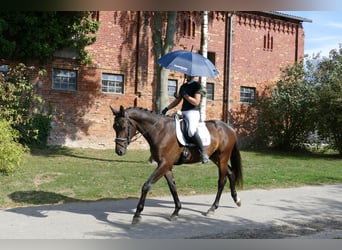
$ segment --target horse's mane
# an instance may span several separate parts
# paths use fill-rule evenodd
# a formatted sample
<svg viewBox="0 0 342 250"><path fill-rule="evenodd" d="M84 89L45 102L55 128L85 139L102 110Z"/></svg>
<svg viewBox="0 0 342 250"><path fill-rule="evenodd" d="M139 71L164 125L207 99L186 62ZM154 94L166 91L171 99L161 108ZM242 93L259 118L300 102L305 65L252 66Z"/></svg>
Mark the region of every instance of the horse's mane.
<svg viewBox="0 0 342 250"><path fill-rule="evenodd" d="M133 107L128 107L126 110L126 112L135 111L141 112L152 115L153 116L160 118L160 117L171 118L170 116L165 116L161 114L155 112L155 111L147 109L148 108L139 107L135 107L131 106Z"/></svg>

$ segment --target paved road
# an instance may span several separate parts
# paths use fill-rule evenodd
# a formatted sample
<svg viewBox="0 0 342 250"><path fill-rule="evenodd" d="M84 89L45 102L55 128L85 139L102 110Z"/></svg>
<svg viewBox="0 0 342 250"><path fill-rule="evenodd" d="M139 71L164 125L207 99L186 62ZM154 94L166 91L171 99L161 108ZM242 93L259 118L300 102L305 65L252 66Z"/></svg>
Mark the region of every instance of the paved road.
<svg viewBox="0 0 342 250"><path fill-rule="evenodd" d="M214 195L181 196L182 206L179 219L172 222L167 220L174 207L171 197L164 197L156 198L148 197L143 215L142 221L137 225L131 225L131 220L137 203L136 199L109 201L71 203L62 205L39 206L5 209L0 210L0 239L127 239L132 238L139 239L143 238L166 239L201 238L289 238L293 237L322 238L342 238L342 185L308 186L297 188L265 190L253 190L239 191L239 195L242 200L242 206L237 208L226 191L222 197L221 205L214 215L209 217L203 215L214 200Z"/></svg>

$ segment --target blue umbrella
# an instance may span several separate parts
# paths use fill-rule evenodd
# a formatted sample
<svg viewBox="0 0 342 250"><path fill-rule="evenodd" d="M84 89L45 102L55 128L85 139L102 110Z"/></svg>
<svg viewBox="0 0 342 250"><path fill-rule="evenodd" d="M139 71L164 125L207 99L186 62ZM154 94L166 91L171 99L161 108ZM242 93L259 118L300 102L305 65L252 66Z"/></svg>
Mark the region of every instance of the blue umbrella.
<svg viewBox="0 0 342 250"><path fill-rule="evenodd" d="M157 62L166 68L172 70L186 74L186 75L195 76L215 77L218 73L218 71L211 61L203 56L197 53L189 51L183 50L178 50L169 53L158 59Z"/></svg>

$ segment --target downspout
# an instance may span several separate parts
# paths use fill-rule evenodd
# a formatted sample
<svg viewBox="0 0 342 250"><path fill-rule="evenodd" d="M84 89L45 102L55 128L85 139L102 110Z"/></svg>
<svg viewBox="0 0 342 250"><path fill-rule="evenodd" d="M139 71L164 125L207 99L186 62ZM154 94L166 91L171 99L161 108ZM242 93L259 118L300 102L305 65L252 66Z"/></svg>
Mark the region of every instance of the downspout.
<svg viewBox="0 0 342 250"><path fill-rule="evenodd" d="M298 60L298 56L299 52L298 54L299 46L299 26L297 23L296 27L296 31L295 44L295 62L299 61Z"/></svg>
<svg viewBox="0 0 342 250"><path fill-rule="evenodd" d="M139 90L139 60L140 40L140 35L141 17L141 12L139 11L138 10L137 15L136 39L136 43L135 66L135 95L136 95L134 99L134 106L138 106L138 98L140 98L141 94L141 93Z"/></svg>
<svg viewBox="0 0 342 250"><path fill-rule="evenodd" d="M226 120L227 124L229 124L230 116L230 102L231 82L231 76L232 56L232 49L233 33L232 29L233 25L233 18L234 12L228 12L226 21L227 19L228 25L226 22L226 34L228 34L227 46L227 50L226 55L228 55L228 57L226 60L226 72L225 76L226 88L226 115Z"/></svg>

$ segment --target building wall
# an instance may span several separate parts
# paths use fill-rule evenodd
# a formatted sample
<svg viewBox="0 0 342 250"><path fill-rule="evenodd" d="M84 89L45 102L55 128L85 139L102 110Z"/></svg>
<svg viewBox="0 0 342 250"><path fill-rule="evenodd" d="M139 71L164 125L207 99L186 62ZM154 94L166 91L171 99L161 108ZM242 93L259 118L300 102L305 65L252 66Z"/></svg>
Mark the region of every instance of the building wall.
<svg viewBox="0 0 342 250"><path fill-rule="evenodd" d="M231 109L239 109L240 91L240 86L254 87L260 92L265 86L276 82L279 78L281 73L280 69L295 62L296 40L296 28L300 29L298 48L299 54L303 57L304 40L302 27L286 21L265 16L257 16L250 14L240 13L235 16L233 28L233 45L231 97ZM266 46L264 46L264 40L266 37Z"/></svg>
<svg viewBox="0 0 342 250"><path fill-rule="evenodd" d="M52 103L56 119L53 121L49 144L76 147L114 148L113 116L109 106L118 109L121 104L125 107L138 106L150 109L154 109L156 79L155 78L155 62L152 49L152 34L150 17L144 12L134 12L100 11L99 16L100 27L97 34L97 41L87 48L92 58L92 65L84 66L76 64L73 59L63 58L55 58L51 64L47 66L48 75L40 81L39 90L47 100ZM298 33L298 55L302 57L304 49L303 28L298 24L253 13L238 13L233 16L232 66L231 91L230 104L232 111L240 109L240 86L247 86L259 89L264 85L274 83L279 77L280 73L279 68L291 64L295 61L296 34ZM206 79L214 84L214 100L207 100L206 119L225 119L224 111L225 95L224 82L225 78L226 42L227 23L226 14L218 12L210 14L208 52L215 52L215 64L220 73L215 79ZM200 47L200 16L195 13L183 13L182 19L187 15L195 24L194 36L188 36L183 34L179 24L174 50L183 49L198 51ZM77 91L61 91L52 89L52 68L73 69L78 71ZM101 73L114 73L124 75L125 86L123 94L106 94L101 92ZM273 49L264 49L264 35L273 37ZM132 144L129 148L149 148L142 138ZM179 87L183 80L183 75L175 72L170 72L170 78L179 80Z"/></svg>

